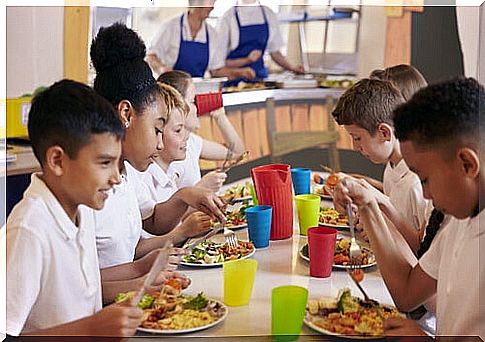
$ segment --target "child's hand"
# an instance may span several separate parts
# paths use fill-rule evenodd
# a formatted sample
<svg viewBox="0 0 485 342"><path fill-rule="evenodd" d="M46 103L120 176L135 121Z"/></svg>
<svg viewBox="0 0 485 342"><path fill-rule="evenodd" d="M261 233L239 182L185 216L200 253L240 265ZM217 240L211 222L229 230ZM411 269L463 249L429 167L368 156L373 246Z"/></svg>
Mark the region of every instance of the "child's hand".
<svg viewBox="0 0 485 342"><path fill-rule="evenodd" d="M378 196L378 190L373 187L368 183L364 180L360 179L356 179L351 177L346 177L344 180L339 182L335 188L333 197L334 205L335 209L342 213L346 213L346 204L354 204L358 206L366 205L367 204Z"/></svg>
<svg viewBox="0 0 485 342"><path fill-rule="evenodd" d="M211 171L202 177L202 178L196 185L196 186L208 189L214 192L218 192L225 181L227 177L227 173L218 171Z"/></svg>
<svg viewBox="0 0 485 342"><path fill-rule="evenodd" d="M211 221L210 217L205 214L201 212L194 212L188 216L182 224L176 229L180 229L180 233L186 238L189 238L201 235L205 233L209 230L211 225Z"/></svg>
<svg viewBox="0 0 485 342"><path fill-rule="evenodd" d="M225 217L222 209L224 208L225 204L215 193L210 190L204 188L196 187L188 187L181 189L178 193L180 197L185 203L193 208L198 210L208 215L211 219L219 221L225 221Z"/></svg>
<svg viewBox="0 0 485 342"><path fill-rule="evenodd" d="M400 318L391 318L384 321L384 328L386 336L427 336L425 332L420 328L416 321L408 319Z"/></svg>
<svg viewBox="0 0 485 342"><path fill-rule="evenodd" d="M126 337L134 335L137 327L139 326L143 314L143 310L137 307L136 303L134 303L133 298L122 303L109 305L92 316L94 321L89 325L91 329L90 330L89 335L96 336L115 336L119 337L122 336Z"/></svg>
<svg viewBox="0 0 485 342"><path fill-rule="evenodd" d="M209 113L209 115L215 119L219 118L221 116L226 115L226 113L224 107L220 107L220 108L214 110Z"/></svg>

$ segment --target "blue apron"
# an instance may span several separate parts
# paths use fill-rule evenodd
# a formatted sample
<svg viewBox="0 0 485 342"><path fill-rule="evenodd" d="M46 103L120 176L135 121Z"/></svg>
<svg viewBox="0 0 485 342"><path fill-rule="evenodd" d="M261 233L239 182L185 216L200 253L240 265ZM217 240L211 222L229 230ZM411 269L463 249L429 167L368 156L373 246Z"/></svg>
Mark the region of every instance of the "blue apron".
<svg viewBox="0 0 485 342"><path fill-rule="evenodd" d="M180 19L180 45L178 57L173 69L176 70L181 70L187 72L193 77L203 77L209 63L209 37L207 24L204 22L206 33L206 43L202 43L183 39L183 19L184 15L182 15Z"/></svg>
<svg viewBox="0 0 485 342"><path fill-rule="evenodd" d="M257 80L268 76L268 72L264 65L263 57L269 37L269 29L267 20L264 9L260 6L264 19L264 23L260 24L241 26L240 20L237 7L234 8L236 20L238 25L239 33L239 45L228 54L227 59L234 59L247 57L250 52L254 50L262 50L262 55L259 60L248 65L250 67L255 71ZM237 80L231 81L232 84L237 84L241 79Z"/></svg>

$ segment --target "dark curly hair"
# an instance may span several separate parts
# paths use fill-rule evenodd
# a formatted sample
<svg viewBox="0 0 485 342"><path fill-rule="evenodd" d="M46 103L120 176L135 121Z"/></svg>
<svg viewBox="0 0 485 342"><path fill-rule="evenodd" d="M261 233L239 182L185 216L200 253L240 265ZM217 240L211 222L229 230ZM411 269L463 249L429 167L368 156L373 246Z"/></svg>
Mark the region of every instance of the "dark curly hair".
<svg viewBox="0 0 485 342"><path fill-rule="evenodd" d="M362 79L346 91L339 99L335 108L332 113L333 116L339 125L356 125L365 129L373 136L377 130L379 124L384 123L392 125L392 112L397 106L405 101L400 92L389 82L376 79L366 79Z"/></svg>
<svg viewBox="0 0 485 342"><path fill-rule="evenodd" d="M92 42L90 51L90 55L93 65L96 70L96 77L94 83L94 89L108 100L115 106L122 100L128 100L138 113L142 112L147 106L155 101L159 96L158 87L148 64L144 61L146 50L145 44L137 33L120 23L116 23L108 27L102 27Z"/></svg>
<svg viewBox="0 0 485 342"><path fill-rule="evenodd" d="M450 80L431 85L419 91L406 103L398 107L394 112L394 123L396 136L401 141L412 141L421 146L448 146L464 139L470 142L478 142L480 126L485 124L484 113L485 95L484 88L473 78L456 77Z"/></svg>
<svg viewBox="0 0 485 342"><path fill-rule="evenodd" d="M75 159L79 150L84 146L88 144L93 134L110 133L120 140L125 132L122 125L111 104L105 99L88 86L71 80L60 80L33 98L28 120L28 132L35 156L42 166L45 159L45 154L48 148L55 145L60 145L71 159Z"/></svg>

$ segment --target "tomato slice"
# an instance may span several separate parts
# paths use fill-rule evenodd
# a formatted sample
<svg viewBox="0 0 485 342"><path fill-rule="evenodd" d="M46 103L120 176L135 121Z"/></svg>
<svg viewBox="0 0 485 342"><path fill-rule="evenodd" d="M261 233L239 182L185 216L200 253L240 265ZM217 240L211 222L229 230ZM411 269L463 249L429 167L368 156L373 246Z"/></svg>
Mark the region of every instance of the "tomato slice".
<svg viewBox="0 0 485 342"><path fill-rule="evenodd" d="M355 269L353 270L352 271L352 275L354 279L358 282L361 282L364 278L364 271L361 269Z"/></svg>

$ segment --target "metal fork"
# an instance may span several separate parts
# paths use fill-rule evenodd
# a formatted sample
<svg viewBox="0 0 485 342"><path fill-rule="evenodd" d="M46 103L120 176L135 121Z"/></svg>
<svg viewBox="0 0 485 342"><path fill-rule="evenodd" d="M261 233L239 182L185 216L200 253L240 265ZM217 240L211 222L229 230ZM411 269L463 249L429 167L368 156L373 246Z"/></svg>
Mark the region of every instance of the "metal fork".
<svg viewBox="0 0 485 342"><path fill-rule="evenodd" d="M234 143L231 143L227 148L226 156L221 168L221 171L224 172L228 166L228 164L232 159L234 153L233 151L234 147Z"/></svg>
<svg viewBox="0 0 485 342"><path fill-rule="evenodd" d="M362 256L361 249L357 242L355 238L355 233L354 220L352 208L351 204L347 204L347 212L349 224L351 235L351 242L349 250L350 262L351 265L356 266L361 266L362 260Z"/></svg>
<svg viewBox="0 0 485 342"><path fill-rule="evenodd" d="M220 227L219 230L223 230L223 234L225 239L225 243L227 243L230 248L237 248L238 246L238 241L236 237L235 232L225 227L225 222L222 222Z"/></svg>
<svg viewBox="0 0 485 342"><path fill-rule="evenodd" d="M385 320L379 308L379 305L367 295L366 291L364 290L360 284L354 277L353 273L352 272L354 268L355 270L355 265L351 264L351 268L346 268L347 272L354 283L363 295L364 297L364 301L370 305L381 319L383 321Z"/></svg>

